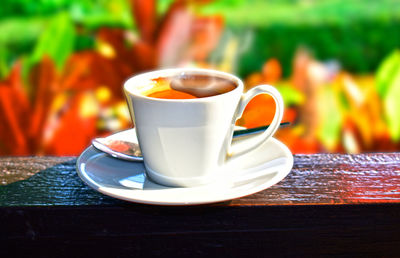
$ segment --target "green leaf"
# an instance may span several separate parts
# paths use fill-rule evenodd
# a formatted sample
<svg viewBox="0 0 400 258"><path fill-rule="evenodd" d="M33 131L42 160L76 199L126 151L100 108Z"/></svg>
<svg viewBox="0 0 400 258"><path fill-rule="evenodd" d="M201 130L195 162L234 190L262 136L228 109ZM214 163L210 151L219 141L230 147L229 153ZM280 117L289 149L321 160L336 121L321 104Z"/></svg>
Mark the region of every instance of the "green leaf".
<svg viewBox="0 0 400 258"><path fill-rule="evenodd" d="M41 35L30 58L31 65L40 61L44 55L50 56L55 63L58 69L61 69L68 56L73 52L74 48L75 39L76 35L74 26L72 21L70 17L67 13L60 13L53 18Z"/></svg>
<svg viewBox="0 0 400 258"><path fill-rule="evenodd" d="M10 69L7 63L7 52L6 52L4 47L3 47L0 42L0 80L1 80L6 77L9 73Z"/></svg>
<svg viewBox="0 0 400 258"><path fill-rule="evenodd" d="M389 88L391 84L392 86L391 82L396 75L396 72L399 70L400 66L400 51L398 50L394 50L389 56L385 58L378 68L376 75L376 83L378 94L382 97L386 96L386 95L390 90Z"/></svg>
<svg viewBox="0 0 400 258"><path fill-rule="evenodd" d="M45 17L13 17L0 21L0 45L7 47L10 54L15 54L16 50L24 49L31 45L42 31L46 24ZM31 51L31 49L28 50Z"/></svg>
<svg viewBox="0 0 400 258"><path fill-rule="evenodd" d="M282 86L277 86L277 88L281 94L285 104L285 106L299 105L303 103L304 101L304 95L300 92L295 89L291 86L287 85L280 85Z"/></svg>
<svg viewBox="0 0 400 258"><path fill-rule="evenodd" d="M392 140L396 141L396 142L400 140L400 66L398 66L396 71L392 74L392 78L390 82L387 86L388 90L386 95L383 100L384 112L385 117L389 130Z"/></svg>
<svg viewBox="0 0 400 258"><path fill-rule="evenodd" d="M333 151L339 141L341 128L343 120L340 106L340 102L339 98L330 85L326 85L321 91L319 95L318 104L317 108L318 108L320 114L322 114L320 118L317 136L320 141L325 147L329 151Z"/></svg>

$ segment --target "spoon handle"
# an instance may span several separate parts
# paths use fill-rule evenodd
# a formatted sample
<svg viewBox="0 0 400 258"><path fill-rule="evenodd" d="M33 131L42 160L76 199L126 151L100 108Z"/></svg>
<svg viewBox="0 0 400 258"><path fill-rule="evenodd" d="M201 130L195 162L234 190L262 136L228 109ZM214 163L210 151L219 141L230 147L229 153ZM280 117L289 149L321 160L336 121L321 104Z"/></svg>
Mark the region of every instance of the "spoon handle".
<svg viewBox="0 0 400 258"><path fill-rule="evenodd" d="M249 135L261 132L268 128L270 126L268 125L264 126L254 128L239 130L235 130L233 134L233 137L237 137L242 136ZM280 127L285 126L291 124L288 122L282 122L284 123L280 123Z"/></svg>

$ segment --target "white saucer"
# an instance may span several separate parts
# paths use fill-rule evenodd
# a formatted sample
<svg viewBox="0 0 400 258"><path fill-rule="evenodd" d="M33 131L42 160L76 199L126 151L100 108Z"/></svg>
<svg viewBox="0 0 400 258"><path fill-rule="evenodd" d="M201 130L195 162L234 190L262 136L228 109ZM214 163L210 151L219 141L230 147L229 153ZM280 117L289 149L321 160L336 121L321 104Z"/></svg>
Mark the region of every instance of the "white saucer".
<svg viewBox="0 0 400 258"><path fill-rule="evenodd" d="M233 161L230 167L235 168L232 172L232 177L208 185L189 188L177 188L160 185L148 179L145 174L145 169L143 163L119 160L97 150L92 146L88 147L80 156L77 161L77 172L80 178L87 184L94 189L106 195L116 198L128 201L147 204L166 205L193 205L220 202L229 200L249 195L263 190L277 183L287 176L293 165L293 156L287 147L283 143L273 138L258 148ZM112 135L116 138L126 135L126 131ZM127 140L126 137L121 139Z"/></svg>

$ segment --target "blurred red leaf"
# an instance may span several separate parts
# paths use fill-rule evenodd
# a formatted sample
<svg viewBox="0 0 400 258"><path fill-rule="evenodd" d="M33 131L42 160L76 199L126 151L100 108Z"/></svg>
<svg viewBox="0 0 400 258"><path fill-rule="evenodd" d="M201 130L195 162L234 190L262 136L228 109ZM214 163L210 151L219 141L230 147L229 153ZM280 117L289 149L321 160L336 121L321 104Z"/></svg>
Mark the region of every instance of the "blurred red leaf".
<svg viewBox="0 0 400 258"><path fill-rule="evenodd" d="M56 117L57 121L51 129L51 135L43 147L44 154L59 155L78 155L84 147L90 145L90 140L95 136L97 131L96 124L96 117L93 116L85 117L81 115L81 106L84 99L84 92L81 92L70 97L69 102L65 109L63 110L62 114Z"/></svg>
<svg viewBox="0 0 400 258"><path fill-rule="evenodd" d="M24 91L23 83L21 77L21 65L18 61L14 66L7 81L0 83L0 141L1 139L0 148L0 154L25 155L29 153L29 148L26 136L26 129L29 122L29 117L28 115L30 110L28 97Z"/></svg>
<svg viewBox="0 0 400 258"><path fill-rule="evenodd" d="M147 1L139 0L131 0L131 6L134 19L135 17L136 24L140 33L140 37L144 42L149 43L153 42L155 30L157 25L156 8L156 0L145 0Z"/></svg>
<svg viewBox="0 0 400 258"><path fill-rule="evenodd" d="M32 111L30 112L31 118L30 122L29 135L32 140L35 147L39 146L42 138L43 128L46 119L47 119L52 101L57 89L60 86L57 82L57 77L54 63L53 63L49 57L46 56L35 66L30 73L30 84L34 92L32 104Z"/></svg>
<svg viewBox="0 0 400 258"><path fill-rule="evenodd" d="M272 83L277 82L280 78L281 80L282 73L282 69L280 64L278 60L274 58L271 58L265 62L262 68L262 74L264 78L265 81L272 84Z"/></svg>
<svg viewBox="0 0 400 258"><path fill-rule="evenodd" d="M75 54L70 57L67 62L60 78L61 82L61 89L62 91L74 89L76 90L93 88L96 86L93 81L93 79L90 75L90 69L92 62L93 57L93 52L87 52L83 51L78 54ZM88 80L92 82L88 84L87 82Z"/></svg>
<svg viewBox="0 0 400 258"><path fill-rule="evenodd" d="M24 128L22 126L19 121L18 111L15 107L17 103L12 100L15 99L15 95L13 89L7 85L0 85L0 116L2 117L1 130L1 141L2 143L0 147L5 152L9 151L11 155L23 155L28 153L28 148L25 136Z"/></svg>

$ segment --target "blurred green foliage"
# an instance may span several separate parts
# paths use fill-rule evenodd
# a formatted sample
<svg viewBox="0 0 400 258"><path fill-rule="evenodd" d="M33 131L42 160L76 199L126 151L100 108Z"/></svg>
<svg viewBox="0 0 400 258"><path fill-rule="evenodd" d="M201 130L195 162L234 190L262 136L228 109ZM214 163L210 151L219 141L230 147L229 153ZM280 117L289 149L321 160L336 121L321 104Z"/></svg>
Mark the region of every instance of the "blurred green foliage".
<svg viewBox="0 0 400 258"><path fill-rule="evenodd" d="M319 96L320 103L325 103L319 106L318 107L324 115L319 118L320 127L317 131L317 137L320 142L329 149L333 149L335 145L339 142L343 123L343 113L338 111L341 111L340 105L340 101L336 98L332 96L336 96L336 92L334 91L333 87L322 87Z"/></svg>
<svg viewBox="0 0 400 258"><path fill-rule="evenodd" d="M30 62L35 63L39 62L43 55L48 55L55 62L56 66L60 69L68 57L73 53L76 34L75 29L71 20L70 16L66 13L61 13L54 17L46 28L42 33L39 38L37 43L30 57Z"/></svg>
<svg viewBox="0 0 400 258"><path fill-rule="evenodd" d="M103 26L114 27L119 27L132 29L134 26L129 3L125 0L115 0L111 1L101 0L41 0L37 1L21 0L3 0L0 10L0 78L5 77L8 73L12 63L18 58L23 57L25 71L41 58L42 55L46 54L52 57L52 58L60 69L67 57L74 51L90 48L94 47L94 34L96 29ZM78 33L76 28L79 26L81 28Z"/></svg>
<svg viewBox="0 0 400 258"><path fill-rule="evenodd" d="M400 18L400 2L397 0L383 0L377 1L355 0L350 1L342 0L218 0L209 5L204 6L200 11L204 14L222 14L226 19L228 24L235 26L243 26L258 27L269 26L274 24L291 25L306 25L335 24L349 24L354 21L375 19L382 20L390 20L394 18Z"/></svg>
<svg viewBox="0 0 400 258"><path fill-rule="evenodd" d="M378 69L376 75L376 79L377 91L380 97L385 97L388 93L389 90L393 83L393 80L398 76L400 76L400 50L395 50L383 60Z"/></svg>
<svg viewBox="0 0 400 258"><path fill-rule="evenodd" d="M328 24L309 26L304 25L294 26L282 25L278 24L267 27L261 27L253 29L254 37L251 47L242 55L238 73L244 76L254 71L260 70L264 62L269 58L274 57L281 61L284 68L283 71L285 76L291 74L291 69L293 57L296 51L300 46L308 48L318 60L327 60L334 59L339 60L343 68L351 72L360 73L366 73L375 71L383 57L400 46L400 19L391 22L383 21L360 21L348 25L332 24Z"/></svg>
<svg viewBox="0 0 400 258"><path fill-rule="evenodd" d="M58 13L67 11L71 16L74 22L84 25L86 27L93 28L101 26L114 26L130 28L133 26L128 0L115 0L111 1L105 0L39 0L35 1L25 0L2 0L2 7L0 10L0 21L3 21L9 18L22 17L20 18L35 17L41 17L45 20L50 16Z"/></svg>
<svg viewBox="0 0 400 258"><path fill-rule="evenodd" d="M222 14L225 18L227 28L240 38L252 32L252 40L247 49L237 51L240 55L237 67L237 73L242 76L261 69L263 63L270 57L278 58L283 65L284 76L291 74L291 63L296 49L300 46L309 48L319 60L338 59L346 70L359 73L374 72L383 56L400 46L400 1L394 0L369 1L321 0L217 0L197 8L198 12L205 14ZM94 34L96 29L103 26L110 26L134 29L134 21L131 15L129 0L40 0L36 1L22 0L3 0L0 10L0 79L7 74L12 63L21 56L33 62L46 52L55 59L60 68L68 53L94 47ZM51 37L40 35L44 33L53 33L47 31L53 31L60 38L65 38L66 50L60 50L63 46L49 46L56 43L64 44L62 40L49 41ZM166 11L172 0L159 0L157 10L161 13ZM71 32L71 26L79 27L79 31ZM67 29L65 33L57 31L56 27ZM60 22L59 26L54 22Z"/></svg>
<svg viewBox="0 0 400 258"><path fill-rule="evenodd" d="M291 63L296 49L300 46L308 48L314 53L315 57L321 60L338 59L346 70L359 73L365 73L374 71L383 57L396 48L400 46L400 1L394 0L367 1L325 0L315 1L295 0L221 0L202 8L201 12L205 14L223 14L227 21L227 25L240 37L247 34L250 29L253 33L253 41L251 45L242 56L238 68L238 72L241 76L245 76L254 71L259 71L266 59L273 57L278 58L283 64L285 77L291 73Z"/></svg>
<svg viewBox="0 0 400 258"><path fill-rule="evenodd" d="M390 55L385 58L380 66L379 66L376 77L376 81L377 89L378 93L383 100L383 109L385 118L388 125L389 131L393 140L397 142L400 140L400 83L400 50L394 50Z"/></svg>
<svg viewBox="0 0 400 258"><path fill-rule="evenodd" d="M283 84L279 82L276 83L276 87L282 95L285 105L289 107L294 106L298 106L304 103L304 95L299 92L298 90L294 89L292 85L285 83Z"/></svg>

